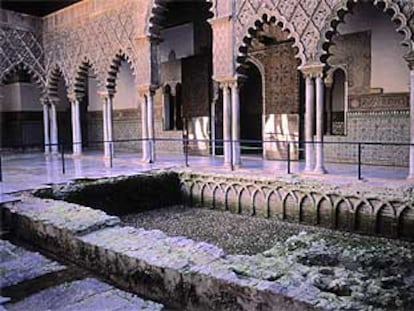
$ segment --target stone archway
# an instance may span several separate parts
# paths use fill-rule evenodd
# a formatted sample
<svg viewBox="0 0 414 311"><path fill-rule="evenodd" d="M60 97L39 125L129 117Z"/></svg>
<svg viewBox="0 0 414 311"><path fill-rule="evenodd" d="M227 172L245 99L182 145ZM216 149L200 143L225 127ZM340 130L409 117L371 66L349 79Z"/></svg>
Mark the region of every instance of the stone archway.
<svg viewBox="0 0 414 311"><path fill-rule="evenodd" d="M266 142L263 145L263 156L267 159L287 159L287 141L295 141L299 142L302 135L303 124L303 84L298 68L302 60L298 58L300 54L293 36L276 18L264 15L261 20L257 20L244 40L244 44L240 49L237 71L240 76L249 76L249 62L253 62L260 69L262 77L263 111L262 135L261 139ZM299 144L292 144L293 149L290 155L294 158L299 158ZM245 95L241 93L242 98Z"/></svg>

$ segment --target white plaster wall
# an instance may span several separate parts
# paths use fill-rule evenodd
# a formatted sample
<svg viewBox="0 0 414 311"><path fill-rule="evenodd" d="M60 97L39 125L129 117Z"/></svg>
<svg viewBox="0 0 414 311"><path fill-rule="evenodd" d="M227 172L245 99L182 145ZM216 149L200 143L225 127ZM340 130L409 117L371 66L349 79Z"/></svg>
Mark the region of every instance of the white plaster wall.
<svg viewBox="0 0 414 311"><path fill-rule="evenodd" d="M137 109L138 107L137 96L135 86L133 73L129 65L126 61L122 61L120 69L117 77L116 86L116 92L113 100L113 104L114 110L131 109Z"/></svg>
<svg viewBox="0 0 414 311"><path fill-rule="evenodd" d="M88 80L88 111L102 111L102 107L103 105L98 94L98 83L95 78L89 77Z"/></svg>
<svg viewBox="0 0 414 311"><path fill-rule="evenodd" d="M29 83L12 83L2 87L2 94L4 97L2 103L1 111L9 112L14 111L42 111L42 106L40 102L40 92L36 85Z"/></svg>
<svg viewBox="0 0 414 311"><path fill-rule="evenodd" d="M163 40L160 46L160 57L161 63L168 61L169 53L170 55L171 50L174 50L176 55L176 59L180 59L194 55L194 32L193 25L194 24L190 23L166 29L161 32L161 37Z"/></svg>
<svg viewBox="0 0 414 311"><path fill-rule="evenodd" d="M385 93L402 92L408 92L409 88L409 71L406 63L403 58L406 52L406 48L401 45L403 37L395 31L397 27L391 20L390 17L370 4L361 4L355 7L354 13L346 15L345 20L345 24L341 24L338 28L340 34L354 33L357 32L371 30L372 34L371 42L372 50L372 65L371 88L383 88Z"/></svg>

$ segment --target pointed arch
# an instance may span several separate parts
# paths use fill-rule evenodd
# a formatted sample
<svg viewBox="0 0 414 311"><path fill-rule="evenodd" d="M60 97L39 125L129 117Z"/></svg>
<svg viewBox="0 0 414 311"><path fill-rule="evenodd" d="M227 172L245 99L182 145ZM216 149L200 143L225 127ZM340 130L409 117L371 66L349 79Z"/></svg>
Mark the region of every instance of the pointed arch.
<svg viewBox="0 0 414 311"><path fill-rule="evenodd" d="M168 0L152 0L151 2L152 4L150 8L146 24L145 32L147 36L156 38L160 37L160 32L162 28L162 21L164 20L164 16L167 11L167 4L174 1ZM209 12L208 18L212 18L216 16L215 11L216 6L215 2L218 0L198 0L198 2L203 2L207 3Z"/></svg>
<svg viewBox="0 0 414 311"><path fill-rule="evenodd" d="M113 92L114 93L116 92L117 82L118 75L122 64L124 62L128 63L129 67L131 70L135 80L136 76L136 69L133 61L131 57L125 52L121 50L119 50L119 51L113 58L111 62L107 71L106 88L107 88L109 92Z"/></svg>
<svg viewBox="0 0 414 311"><path fill-rule="evenodd" d="M0 73L0 85L4 84L4 81L11 75L17 72L18 71L24 71L28 73L31 77L33 79L33 83L37 86L40 91L41 98L42 97L43 97L47 94L47 90L45 81L45 77L28 64L24 62L20 62L11 66L6 70L4 72Z"/></svg>
<svg viewBox="0 0 414 311"><path fill-rule="evenodd" d="M244 33L246 34L241 41L238 47L237 55L236 60L236 72L241 72L243 67L249 60L248 54L248 50L251 45L252 40L254 39L259 31L262 30L264 24L268 24L275 25L281 28L282 32L288 32L288 39L293 39L292 48L296 49L295 56L300 62L302 64L306 63L306 57L304 52L304 48L299 35L295 30L294 25L287 21L285 17L276 11L271 11L267 9L264 9L260 11L260 13L256 14L250 23L246 23L246 27L244 29Z"/></svg>
<svg viewBox="0 0 414 311"><path fill-rule="evenodd" d="M324 61L329 55L329 49L332 43L332 38L335 33L337 33L337 27L344 22L344 18L351 10L354 5L364 1L360 0L342 0L334 6L331 14L327 18L323 27L320 32L320 38L317 45L316 59ZM407 47L407 52L414 51L413 32L408 23L409 19L401 9L397 2L393 0L373 0L369 2L375 7L381 9L386 14L391 16L390 19L396 26L396 32L402 34L404 38L401 43L402 46Z"/></svg>
<svg viewBox="0 0 414 311"><path fill-rule="evenodd" d="M68 86L69 82L67 77L64 72L58 64L54 64L49 71L47 78L47 96L50 98L57 98L58 96L58 87L59 81L62 77L63 78L65 85Z"/></svg>
<svg viewBox="0 0 414 311"><path fill-rule="evenodd" d="M73 90L75 94L76 97L81 98L85 97L85 87L88 81L89 71L92 70L99 85L101 84L96 74L96 70L94 65L93 64L89 59L85 58L79 66L75 74Z"/></svg>

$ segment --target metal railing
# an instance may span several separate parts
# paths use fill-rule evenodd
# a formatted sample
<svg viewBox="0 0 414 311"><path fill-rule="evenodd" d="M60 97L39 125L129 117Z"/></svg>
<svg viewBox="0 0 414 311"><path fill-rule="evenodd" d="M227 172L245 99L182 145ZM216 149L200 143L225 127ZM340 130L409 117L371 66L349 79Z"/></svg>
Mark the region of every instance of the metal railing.
<svg viewBox="0 0 414 311"><path fill-rule="evenodd" d="M135 139L122 139L110 141L87 141L88 146L97 145L103 145L108 144L109 148L109 167L113 168L114 164L113 153L115 144L136 143L140 143L147 141L156 148L157 142L169 142L181 144L183 150L185 167L190 167L190 162L191 144L206 143L210 149L214 142L215 149L224 149L224 144L229 144L230 160L230 170L235 171L233 148L232 147L234 143L240 143L240 153L244 150L263 150L265 144L283 144L286 148L286 157L283 159L277 159L277 161L286 161L286 174L293 174L292 163L299 160L292 159L291 152L295 150L300 153L304 151L307 144L313 144L314 146L321 144L325 147L331 145L339 145L352 146L357 148L357 158L355 162L357 166L357 176L358 180L363 179L362 166L367 164L363 163L362 155L364 146L400 147L414 147L414 144L391 142L350 142L344 141L340 142L314 141L311 142L305 141L269 140L241 140L237 141L218 139L213 140L209 139L170 138L159 138L147 139L137 138ZM65 149L78 143L67 143L61 142L58 144L36 144L14 145L12 149L20 149L24 150L31 149L40 149L45 150L47 146L50 150L56 146L60 155L61 169L62 174L66 174L67 168L66 166ZM2 154L4 151L0 149L0 183L3 179ZM253 147L251 146L256 144L260 147Z"/></svg>

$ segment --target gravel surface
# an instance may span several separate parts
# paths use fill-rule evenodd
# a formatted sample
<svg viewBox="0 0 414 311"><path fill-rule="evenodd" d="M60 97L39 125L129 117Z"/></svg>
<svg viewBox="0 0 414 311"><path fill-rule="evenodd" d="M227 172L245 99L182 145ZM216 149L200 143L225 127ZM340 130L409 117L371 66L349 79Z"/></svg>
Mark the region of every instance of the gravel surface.
<svg viewBox="0 0 414 311"><path fill-rule="evenodd" d="M229 254L241 254L250 255L262 252L274 246L276 242L285 240L291 236L300 233L301 231L312 232L322 232L324 229L283 222L273 219L268 219L234 214L222 211L181 206L175 206L134 214L129 214L120 218L125 224L136 227L148 229L158 229L171 236L184 236L197 241L203 241L219 246Z"/></svg>

